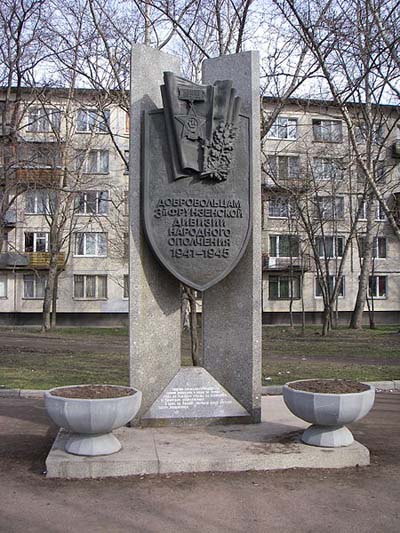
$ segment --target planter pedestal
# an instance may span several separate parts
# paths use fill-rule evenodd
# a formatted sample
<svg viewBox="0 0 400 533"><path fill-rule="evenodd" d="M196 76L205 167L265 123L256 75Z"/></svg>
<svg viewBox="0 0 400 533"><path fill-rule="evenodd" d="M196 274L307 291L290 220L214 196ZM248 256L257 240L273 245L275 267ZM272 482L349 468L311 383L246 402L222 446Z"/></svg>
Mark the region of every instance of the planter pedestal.
<svg viewBox="0 0 400 533"><path fill-rule="evenodd" d="M119 441L113 433L99 434L79 434L75 433L69 437L65 445L65 450L69 453L76 455L92 456L105 455L109 455L120 451L122 447Z"/></svg>
<svg viewBox="0 0 400 533"><path fill-rule="evenodd" d="M347 427L343 426L336 427L334 426L328 426L312 425L307 429L305 430L301 437L303 443L314 446L331 447L333 448L351 445L354 441L353 435Z"/></svg>

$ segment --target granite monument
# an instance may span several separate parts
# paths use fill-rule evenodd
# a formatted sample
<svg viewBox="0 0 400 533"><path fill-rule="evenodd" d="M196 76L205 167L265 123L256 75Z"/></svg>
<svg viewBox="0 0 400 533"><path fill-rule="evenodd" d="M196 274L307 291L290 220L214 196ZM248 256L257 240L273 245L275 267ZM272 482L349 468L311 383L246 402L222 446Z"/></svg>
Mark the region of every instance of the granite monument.
<svg viewBox="0 0 400 533"><path fill-rule="evenodd" d="M137 423L144 425L251 422L260 421L261 301L261 266L258 209L251 208L260 201L259 164L259 133L258 56L252 52L205 61L203 84L196 84L180 76L177 59L155 50L135 44L132 53L130 183L130 312L130 381L143 392L142 410ZM180 350L179 281L203 293L203 367L180 367Z"/></svg>

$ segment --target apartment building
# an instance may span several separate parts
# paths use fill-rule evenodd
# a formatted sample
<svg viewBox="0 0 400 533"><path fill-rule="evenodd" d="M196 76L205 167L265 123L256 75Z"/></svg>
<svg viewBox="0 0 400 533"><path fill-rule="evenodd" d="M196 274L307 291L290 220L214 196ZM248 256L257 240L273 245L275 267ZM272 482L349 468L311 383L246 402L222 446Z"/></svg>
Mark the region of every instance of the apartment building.
<svg viewBox="0 0 400 533"><path fill-rule="evenodd" d="M364 108L355 105L351 110L352 122L357 143L355 149L346 126L336 106L324 101L302 100L290 100L276 119L272 127L263 139L262 205L263 227L262 233L263 259L263 314L265 323L289 323L291 314L294 321L298 323L304 314L306 321L320 323L324 307L324 288L332 292L337 279L337 294L333 306L335 318L344 323L348 322L356 300L369 212L373 244L366 314L369 309L373 311L376 322L400 323L400 243L376 197L368 195L368 184L360 160L370 161L375 179L391 211L397 215L400 186L400 149L399 106L376 106L368 115L374 122L367 132ZM266 117L272 113L278 103L269 97L263 100Z"/></svg>
<svg viewBox="0 0 400 533"><path fill-rule="evenodd" d="M74 91L73 97L62 90L53 90L37 94L26 90L20 113L21 117L18 125L16 153L6 161L6 151L2 150L3 185L5 181L4 173L8 170L8 188L2 192L10 197L17 193L15 200L5 214L3 222L4 239L0 257L0 323L23 324L40 323L45 285L50 262L51 233L55 209L59 210L59 219L54 229L60 228L61 249L57 255L58 272L57 317L59 324L120 324L126 322L128 309L128 192L129 122L123 110L92 91L83 89ZM3 136L8 132L2 123Z"/></svg>
<svg viewBox="0 0 400 533"><path fill-rule="evenodd" d="M0 196L17 194L0 225L4 235L0 257L0 324L40 324L44 291L51 256L53 215L56 208L62 211L62 247L57 253L58 274L57 317L59 324L119 325L127 322L128 304L128 198L129 121L126 113L109 98L85 89L74 91L73 98L66 91L54 89L35 93L27 90L23 98L15 153L9 158L3 144L1 167L3 187ZM368 214L373 213L371 223L374 239L367 307L374 310L376 322L400 323L400 245L377 199L368 197L365 177L350 141L347 129L336 107L329 103L309 100L289 100L262 141L262 175L263 317L265 323L288 323L291 317L298 323L304 315L308 322L320 322L324 306L324 294L333 288L338 275L342 276L333 309L339 320L348 321L356 299ZM398 107L378 106L372 145L374 172L381 190L394 214L399 204L400 135ZM361 154L369 145L365 135L363 119L354 121ZM268 97L263 102L266 115L273 112L278 103ZM1 137L7 136L7 113L2 112ZM0 93L0 106L5 106L6 95ZM359 109L355 107L352 114L358 117Z"/></svg>

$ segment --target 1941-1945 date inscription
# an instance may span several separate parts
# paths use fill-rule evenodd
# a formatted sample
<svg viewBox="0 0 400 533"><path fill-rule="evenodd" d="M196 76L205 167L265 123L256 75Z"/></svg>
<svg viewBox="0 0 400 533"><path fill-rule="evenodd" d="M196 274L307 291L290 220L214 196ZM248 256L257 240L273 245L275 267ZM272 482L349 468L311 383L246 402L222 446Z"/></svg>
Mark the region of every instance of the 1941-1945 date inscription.
<svg viewBox="0 0 400 533"><path fill-rule="evenodd" d="M228 258L230 254L232 230L228 221L234 219L243 218L242 208L240 200L232 198L212 199L168 197L157 201L153 213L154 219L166 219L167 243L172 258L198 258L203 259Z"/></svg>

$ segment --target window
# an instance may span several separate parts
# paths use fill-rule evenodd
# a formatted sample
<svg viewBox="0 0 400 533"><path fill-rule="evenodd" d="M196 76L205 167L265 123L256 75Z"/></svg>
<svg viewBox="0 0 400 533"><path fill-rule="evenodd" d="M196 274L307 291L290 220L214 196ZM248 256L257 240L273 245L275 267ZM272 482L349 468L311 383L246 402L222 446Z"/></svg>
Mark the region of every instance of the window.
<svg viewBox="0 0 400 533"><path fill-rule="evenodd" d="M386 219L386 215L380 202L378 200L376 203L376 220L379 221L385 221Z"/></svg>
<svg viewBox="0 0 400 533"><path fill-rule="evenodd" d="M27 274L23 276L24 288L24 298L31 299L40 299L44 298L44 295L46 280L44 277L34 274Z"/></svg>
<svg viewBox="0 0 400 533"><path fill-rule="evenodd" d="M4 298L3 299L7 298L7 274L0 274L0 298Z"/></svg>
<svg viewBox="0 0 400 533"><path fill-rule="evenodd" d="M83 191L79 193L76 202L76 212L79 214L97 214L104 215L108 213L109 198L108 191Z"/></svg>
<svg viewBox="0 0 400 533"><path fill-rule="evenodd" d="M104 133L108 132L109 128L110 110L84 109L79 109L77 112L76 131L85 133L89 132L97 132Z"/></svg>
<svg viewBox="0 0 400 533"><path fill-rule="evenodd" d="M125 169L124 173L127 174L129 173L129 150L124 150L124 161L125 159L124 166L125 164Z"/></svg>
<svg viewBox="0 0 400 533"><path fill-rule="evenodd" d="M124 213L124 215L127 216L129 215L129 199L128 192L126 189L123 194L123 203L124 209L123 207Z"/></svg>
<svg viewBox="0 0 400 533"><path fill-rule="evenodd" d="M359 212L359 220L367 220L368 214L368 204L367 200L366 200L361 197L358 200L357 212Z"/></svg>
<svg viewBox="0 0 400 533"><path fill-rule="evenodd" d="M339 197L327 196L317 196L316 199L316 216L320 217L324 220L332 220L344 217L344 197L338 196Z"/></svg>
<svg viewBox="0 0 400 533"><path fill-rule="evenodd" d="M374 126L369 130L365 122L361 122L356 125L355 132L356 142L359 144L365 144L370 137L373 144L379 144L383 142L384 136L384 129L382 125Z"/></svg>
<svg viewBox="0 0 400 533"><path fill-rule="evenodd" d="M332 295L335 288L336 282L337 277L334 275L328 275L327 278L327 286L329 294L330 295ZM318 299L319 298L323 296L323 293L320 281L318 277L316 278L315 295ZM342 276L338 290L337 296L343 298L345 293L344 292L344 277Z"/></svg>
<svg viewBox="0 0 400 533"><path fill-rule="evenodd" d="M318 256L321 258L339 258L343 256L344 248L344 237L338 236L317 236L316 239L316 245Z"/></svg>
<svg viewBox="0 0 400 533"><path fill-rule="evenodd" d="M32 108L29 110L27 131L30 132L40 133L53 132L58 132L60 129L60 122L61 116L60 111L52 109L45 108L39 107L41 108Z"/></svg>
<svg viewBox="0 0 400 533"><path fill-rule="evenodd" d="M80 256L107 257L107 237L106 233L94 232L79 232L75 234L75 255Z"/></svg>
<svg viewBox="0 0 400 533"><path fill-rule="evenodd" d="M25 249L24 247L25 252L48 252L49 244L49 233L41 232L26 232L25 235Z"/></svg>
<svg viewBox="0 0 400 533"><path fill-rule="evenodd" d="M51 207L54 202L55 195L51 194L48 190L44 189L33 189L27 191L25 195L25 212L28 214L49 214L51 211Z"/></svg>
<svg viewBox="0 0 400 533"><path fill-rule="evenodd" d="M280 139L297 140L297 119L285 117L278 117L275 121L267 134L267 138L272 139Z"/></svg>
<svg viewBox="0 0 400 533"><path fill-rule="evenodd" d="M315 179L323 181L334 180L339 180L343 179L343 165L340 159L324 158L314 158L313 163L313 174Z"/></svg>
<svg viewBox="0 0 400 533"><path fill-rule="evenodd" d="M107 275L74 275L74 298L79 299L107 299Z"/></svg>
<svg viewBox="0 0 400 533"><path fill-rule="evenodd" d="M125 112L125 132L129 134L130 130L130 116L128 112Z"/></svg>
<svg viewBox="0 0 400 533"><path fill-rule="evenodd" d="M295 214L295 208L293 204L287 196L278 196L268 200L268 216L276 218L288 218Z"/></svg>
<svg viewBox="0 0 400 533"><path fill-rule="evenodd" d="M300 299L300 278L297 276L292 277L288 276L281 276L269 275L269 300L290 299Z"/></svg>
<svg viewBox="0 0 400 533"><path fill-rule="evenodd" d="M124 283L123 290L123 297L125 298L129 298L129 276L127 273L123 278Z"/></svg>
<svg viewBox="0 0 400 533"><path fill-rule="evenodd" d="M127 260L129 256L129 234L128 232L124 232L123 237L123 254L124 252L123 258Z"/></svg>
<svg viewBox="0 0 400 533"><path fill-rule="evenodd" d="M300 171L299 166L299 156L280 156L272 155L268 156L268 160L269 168L270 172L275 179L298 179Z"/></svg>
<svg viewBox="0 0 400 533"><path fill-rule="evenodd" d="M275 257L299 257L299 240L298 236L294 235L270 235L270 256Z"/></svg>
<svg viewBox="0 0 400 533"><path fill-rule="evenodd" d="M374 275L369 277L369 281L368 296L370 298L379 299L379 298L383 299L387 297L387 276L378 275Z"/></svg>
<svg viewBox="0 0 400 533"><path fill-rule="evenodd" d="M387 243L385 237L374 237L372 253L374 258L387 258ZM360 257L364 257L366 242L366 237L362 235L359 239L359 247Z"/></svg>
<svg viewBox="0 0 400 533"><path fill-rule="evenodd" d="M109 171L109 150L91 150L87 152L83 150L79 150L77 156L77 170L85 174L107 174Z"/></svg>
<svg viewBox="0 0 400 533"><path fill-rule="evenodd" d="M320 142L343 142L342 126L342 122L338 120L329 120L313 119L312 123L314 140Z"/></svg>

